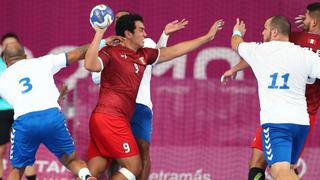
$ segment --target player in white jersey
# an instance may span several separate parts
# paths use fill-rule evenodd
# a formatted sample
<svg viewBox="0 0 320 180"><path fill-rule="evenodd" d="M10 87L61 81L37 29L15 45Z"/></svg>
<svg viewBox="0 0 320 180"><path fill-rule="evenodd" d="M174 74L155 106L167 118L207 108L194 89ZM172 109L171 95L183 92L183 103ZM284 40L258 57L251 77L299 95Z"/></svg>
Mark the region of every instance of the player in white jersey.
<svg viewBox="0 0 320 180"><path fill-rule="evenodd" d="M6 102L0 98L0 180L2 180L3 170L3 158L6 152L6 146L7 144L10 140L10 133L11 127L13 123L13 114L14 116L13 108ZM4 34L1 39L2 50L7 45L14 42L14 43L19 42L20 44L20 41L18 37L15 33L10 32L5 34ZM36 170L34 166L27 166L25 172L25 176L27 180L36 180ZM6 65L3 59L2 60L3 53L1 53L0 62L0 74L6 69Z"/></svg>
<svg viewBox="0 0 320 180"><path fill-rule="evenodd" d="M74 174L78 174L82 180L95 179L90 173L85 162L77 158L73 141L71 136L67 129L65 122L65 118L57 102L59 96L59 92L54 83L53 75L58 72L61 68L65 67L70 64L84 58L88 46L83 46L67 53L55 55L49 55L38 58L27 59L23 47L20 43L11 43L6 46L4 50L4 55L6 63L8 67L0 76L0 96L12 105L14 109L14 122L12 127L11 138L10 159L13 169L9 175L8 179L20 179L26 166L34 165L36 151L42 142L60 161L64 165Z"/></svg>
<svg viewBox="0 0 320 180"><path fill-rule="evenodd" d="M142 161L142 172L137 178L141 180L147 180L150 173L151 164L149 150L150 143L151 139L152 125L152 115L153 117L152 108L152 103L150 89L151 74L152 69L152 65L147 65L145 70L139 87L138 94L136 100L136 105L134 114L130 121L131 129L136 140L138 145ZM157 44L153 40L149 38L144 39L144 47L155 48L159 48L166 47L169 35L184 28L189 23L184 19L180 21L176 20L167 24ZM94 72L92 74L92 79L95 84L100 84L101 72L98 73ZM118 18L122 16L131 13L125 10L117 11L115 21L116 22ZM100 49L105 45L105 41L100 42ZM100 175L104 170L104 168L94 168L97 169L101 169ZM98 165L100 163L95 163Z"/></svg>
<svg viewBox="0 0 320 180"><path fill-rule="evenodd" d="M290 24L287 18L283 16L274 16L266 20L262 34L264 38L264 43L260 44L254 43L246 43L242 38L246 31L244 22L237 20L231 42L232 48L237 51L242 58L250 65L257 79L258 83L260 106L260 120L263 131L263 136L262 134L264 154L269 166L271 166L271 175L276 179L299 179L290 166L296 163L303 146L309 130L309 118L306 105L305 90L308 77L315 78L320 78L320 59L315 53L289 42Z"/></svg>

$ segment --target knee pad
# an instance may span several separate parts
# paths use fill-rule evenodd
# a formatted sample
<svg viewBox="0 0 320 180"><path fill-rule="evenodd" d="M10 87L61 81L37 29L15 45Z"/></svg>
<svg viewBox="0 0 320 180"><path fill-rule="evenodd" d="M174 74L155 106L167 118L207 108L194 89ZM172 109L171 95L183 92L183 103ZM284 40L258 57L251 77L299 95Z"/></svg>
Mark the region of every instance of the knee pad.
<svg viewBox="0 0 320 180"><path fill-rule="evenodd" d="M136 180L136 178L134 174L127 169L126 168L122 168L118 171L125 176L128 180Z"/></svg>

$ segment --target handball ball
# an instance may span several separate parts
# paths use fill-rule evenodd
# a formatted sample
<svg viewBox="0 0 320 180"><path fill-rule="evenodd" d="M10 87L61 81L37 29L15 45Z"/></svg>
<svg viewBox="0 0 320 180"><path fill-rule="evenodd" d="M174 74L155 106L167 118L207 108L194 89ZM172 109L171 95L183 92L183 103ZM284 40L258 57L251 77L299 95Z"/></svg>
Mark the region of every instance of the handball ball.
<svg viewBox="0 0 320 180"><path fill-rule="evenodd" d="M102 29L107 27L108 26L113 22L114 18L114 14L111 8L103 4L101 4L96 6L91 10L90 17L90 22L93 27L95 25Z"/></svg>

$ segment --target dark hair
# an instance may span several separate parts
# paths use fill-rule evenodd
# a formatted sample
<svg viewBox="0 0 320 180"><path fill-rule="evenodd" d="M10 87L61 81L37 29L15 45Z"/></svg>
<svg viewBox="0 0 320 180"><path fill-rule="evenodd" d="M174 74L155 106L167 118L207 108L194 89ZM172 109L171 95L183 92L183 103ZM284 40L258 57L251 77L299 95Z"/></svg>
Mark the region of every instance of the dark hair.
<svg viewBox="0 0 320 180"><path fill-rule="evenodd" d="M307 6L307 10L308 10L311 17L316 19L319 20L320 20L320 2L316 2L312 3Z"/></svg>
<svg viewBox="0 0 320 180"><path fill-rule="evenodd" d="M123 9L119 10L116 12L116 14L122 12L126 12L130 14L131 12L127 10Z"/></svg>
<svg viewBox="0 0 320 180"><path fill-rule="evenodd" d="M287 17L279 15L280 16L274 16L270 18L272 18L270 24L271 29L275 28L278 29L279 33L283 35L289 35L291 31L291 25Z"/></svg>
<svg viewBox="0 0 320 180"><path fill-rule="evenodd" d="M20 41L18 37L15 33L11 32L7 32L9 33L4 34L1 39L1 45L5 39L10 38L15 38L19 43Z"/></svg>
<svg viewBox="0 0 320 180"><path fill-rule="evenodd" d="M124 15L122 16L117 20L115 28L116 34L117 35L125 37L124 32L127 30L132 33L134 33L135 27L136 29L135 23L136 21L140 21L143 22L143 18L140 15L136 14L127 14L129 15Z"/></svg>

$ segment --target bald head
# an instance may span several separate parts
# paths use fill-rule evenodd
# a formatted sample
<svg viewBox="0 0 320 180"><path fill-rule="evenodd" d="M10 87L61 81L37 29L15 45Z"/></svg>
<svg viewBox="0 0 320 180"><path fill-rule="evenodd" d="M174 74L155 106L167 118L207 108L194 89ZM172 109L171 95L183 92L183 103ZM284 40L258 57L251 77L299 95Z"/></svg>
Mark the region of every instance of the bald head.
<svg viewBox="0 0 320 180"><path fill-rule="evenodd" d="M24 48L20 43L16 42L8 44L7 44L3 52L4 53L4 57L6 62L8 66L13 64L14 63L19 60L26 59L26 57L25 53Z"/></svg>

